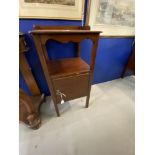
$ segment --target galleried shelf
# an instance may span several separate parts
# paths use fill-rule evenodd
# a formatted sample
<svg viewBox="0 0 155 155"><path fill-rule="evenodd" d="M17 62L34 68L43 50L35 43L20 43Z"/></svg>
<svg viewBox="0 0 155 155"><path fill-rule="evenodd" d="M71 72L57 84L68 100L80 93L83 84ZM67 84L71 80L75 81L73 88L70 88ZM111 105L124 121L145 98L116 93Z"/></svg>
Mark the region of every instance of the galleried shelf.
<svg viewBox="0 0 155 155"><path fill-rule="evenodd" d="M88 107L89 105L90 92L91 88L91 83L93 75L95 61L100 31L90 31L90 29L88 26L84 27L74 26L71 27L65 26L64 27L60 26L55 27L49 26L36 26L33 31L30 32L33 37L35 44L41 63L44 72L48 85L53 101L57 115L58 116L60 116L59 110L57 104L81 97L86 96L86 103L85 107ZM71 41L76 43L77 45L77 57L71 58L67 58L55 60L49 60L46 48L46 44L48 40L55 40L64 43L69 42ZM91 39L91 40L93 44L90 65L89 65L81 58L80 57L80 42L84 40L85 39Z"/></svg>

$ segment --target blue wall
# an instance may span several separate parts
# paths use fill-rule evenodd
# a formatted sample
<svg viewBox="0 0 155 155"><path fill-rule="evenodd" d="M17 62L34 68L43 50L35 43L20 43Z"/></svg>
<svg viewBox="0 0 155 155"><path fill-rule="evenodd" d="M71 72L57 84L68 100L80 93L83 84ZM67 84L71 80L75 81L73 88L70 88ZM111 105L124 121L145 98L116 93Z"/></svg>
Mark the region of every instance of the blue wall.
<svg viewBox="0 0 155 155"><path fill-rule="evenodd" d="M133 38L100 38L99 42L97 55L96 60L94 75L94 79L93 83L98 83L120 78L122 72L128 60L132 47L134 40ZM82 26L83 21L78 21L56 20L45 20L20 19L19 22L19 31L25 33L25 37L28 44L30 48L29 52L27 52L26 57L28 61L41 92L46 93L44 94L49 95L49 91L41 66L36 50L34 44L32 37L29 35L28 31L32 30L34 24L37 25L71 25ZM49 57L52 58L56 58L64 56L67 57L74 57L75 55L75 46L73 43L69 44L60 44L56 42L52 42L49 44L47 44L47 48L49 53ZM89 40L86 40L81 43L81 56L88 64L90 61L90 59L91 45ZM31 94L24 80L22 75L20 74L19 80L20 84L20 87L24 89L28 94ZM62 50L63 48L63 53L61 52ZM52 50L53 52L50 51Z"/></svg>

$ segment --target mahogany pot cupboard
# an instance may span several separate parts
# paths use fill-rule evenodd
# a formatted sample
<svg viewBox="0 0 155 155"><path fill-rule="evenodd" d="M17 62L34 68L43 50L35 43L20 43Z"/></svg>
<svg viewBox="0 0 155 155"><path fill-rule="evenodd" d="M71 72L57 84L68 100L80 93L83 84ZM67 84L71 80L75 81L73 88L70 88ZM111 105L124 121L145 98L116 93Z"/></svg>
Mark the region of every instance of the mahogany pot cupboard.
<svg viewBox="0 0 155 155"><path fill-rule="evenodd" d="M91 84L93 76L93 74L98 43L100 31L90 31L90 27L88 26L81 27L79 26L34 26L34 30L33 30L29 32L32 36L33 37L36 48L42 67L52 98L57 115L58 116L60 116L60 114L57 103L62 103L67 101L81 97L86 96L86 102L85 107L87 108L89 105L90 92L91 88ZM46 44L49 40L54 40L63 43L73 42L77 44L77 56L72 58L66 58L54 60L53 59L49 60ZM93 44L90 64L87 64L80 56L80 42L86 39L90 39L91 40Z"/></svg>

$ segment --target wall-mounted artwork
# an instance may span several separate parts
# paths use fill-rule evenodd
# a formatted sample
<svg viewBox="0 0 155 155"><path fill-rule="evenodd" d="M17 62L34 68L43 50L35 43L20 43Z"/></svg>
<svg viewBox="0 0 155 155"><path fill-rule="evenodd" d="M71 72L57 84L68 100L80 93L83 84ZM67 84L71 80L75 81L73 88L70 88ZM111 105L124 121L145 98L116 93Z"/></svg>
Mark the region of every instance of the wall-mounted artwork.
<svg viewBox="0 0 155 155"><path fill-rule="evenodd" d="M89 23L89 24L93 30L100 30L102 31L102 35L109 36L134 36L135 18L135 1L133 0L94 0L96 1L91 0L90 8Z"/></svg>
<svg viewBox="0 0 155 155"><path fill-rule="evenodd" d="M84 0L20 0L19 17L22 18L32 18L49 19L60 19L77 20L82 20L83 16L84 8Z"/></svg>

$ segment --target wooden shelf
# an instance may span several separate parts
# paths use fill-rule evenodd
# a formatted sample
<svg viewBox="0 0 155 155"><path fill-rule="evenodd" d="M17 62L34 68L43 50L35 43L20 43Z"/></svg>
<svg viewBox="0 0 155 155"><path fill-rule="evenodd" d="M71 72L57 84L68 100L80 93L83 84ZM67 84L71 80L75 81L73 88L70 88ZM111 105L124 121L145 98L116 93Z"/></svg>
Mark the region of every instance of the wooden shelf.
<svg viewBox="0 0 155 155"><path fill-rule="evenodd" d="M88 64L83 60L79 57L75 57L77 58L68 58L56 60L52 60L47 62L47 65L51 78L57 78L59 77L77 74L85 73L90 71L90 68Z"/></svg>

